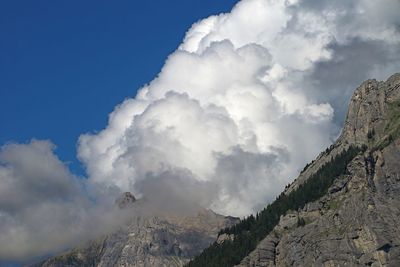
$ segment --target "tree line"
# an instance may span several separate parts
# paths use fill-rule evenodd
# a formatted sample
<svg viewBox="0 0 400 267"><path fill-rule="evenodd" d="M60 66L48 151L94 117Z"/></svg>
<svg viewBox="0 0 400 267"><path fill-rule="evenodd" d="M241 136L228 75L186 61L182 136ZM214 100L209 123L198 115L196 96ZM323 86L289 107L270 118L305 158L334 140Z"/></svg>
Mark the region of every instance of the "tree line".
<svg viewBox="0 0 400 267"><path fill-rule="evenodd" d="M347 166L355 156L366 148L351 147L334 157L330 162L326 163L304 183L295 190L288 194L281 193L276 200L255 215L251 215L243 219L237 224L228 228L222 229L219 234L233 235L233 239L227 239L221 243L215 242L186 265L188 267L229 267L239 264L243 258L256 248L257 244L268 235L279 222L280 217L290 210L298 210L303 208L307 203L315 201L325 195L336 178L347 173ZM298 226L302 226L306 223L303 220L298 222Z"/></svg>

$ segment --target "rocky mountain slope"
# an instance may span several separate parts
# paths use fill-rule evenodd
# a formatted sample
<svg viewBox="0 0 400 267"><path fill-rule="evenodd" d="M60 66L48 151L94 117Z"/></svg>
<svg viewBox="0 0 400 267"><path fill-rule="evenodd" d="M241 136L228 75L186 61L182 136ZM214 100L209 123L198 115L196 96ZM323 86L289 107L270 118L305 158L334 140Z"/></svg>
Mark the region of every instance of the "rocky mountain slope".
<svg viewBox="0 0 400 267"><path fill-rule="evenodd" d="M336 143L313 162L285 192L287 194L295 190L328 161L350 145L367 146L365 152L355 157L347 167L348 173L337 177L326 195L316 201L309 203L301 210L289 212L281 218L278 224L238 266L400 266L400 119L400 74L395 74L385 82L370 80L363 83L355 92L351 100L347 117L342 134Z"/></svg>
<svg viewBox="0 0 400 267"><path fill-rule="evenodd" d="M395 74L385 82L370 80L364 82L355 92L350 102L347 116L342 133L336 142L305 167L299 176L276 200L255 216L251 216L232 226L238 220L221 216L204 209L198 214L191 216L133 216L128 227L96 241L85 247L76 249L46 261L38 266L182 266L195 256L188 266L212 267L217 266L258 267L265 266L400 266L400 74ZM133 196L126 194L116 202L121 209L136 202ZM218 240L200 254L201 251L216 239L218 230L224 228L219 234Z"/></svg>
<svg viewBox="0 0 400 267"><path fill-rule="evenodd" d="M216 240L218 231L223 227L229 226L239 222L237 218L221 216L209 210L201 209L197 214L160 214L153 216L138 211L146 208L145 203L136 200L132 194L126 192L115 202L120 209L130 209L132 215L126 227L122 227L117 231L82 246L32 266L57 267L74 266L78 267L93 266L103 267L114 266L134 267L157 266L182 266Z"/></svg>
<svg viewBox="0 0 400 267"><path fill-rule="evenodd" d="M273 202L255 216L250 216L233 227L222 230L217 241L187 265L191 267L200 266L232 266L243 267L274 266L400 266L400 230L398 222L400 221L400 74L395 74L385 82L370 80L364 82L355 92L350 102L347 116L341 135L335 143L319 155L314 161L307 165L296 180Z"/></svg>

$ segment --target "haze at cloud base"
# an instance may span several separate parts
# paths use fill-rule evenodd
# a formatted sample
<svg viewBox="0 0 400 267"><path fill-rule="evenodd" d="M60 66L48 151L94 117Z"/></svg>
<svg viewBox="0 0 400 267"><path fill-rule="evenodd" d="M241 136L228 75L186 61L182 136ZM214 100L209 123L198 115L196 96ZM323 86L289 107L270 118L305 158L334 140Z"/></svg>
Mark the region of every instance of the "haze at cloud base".
<svg viewBox="0 0 400 267"><path fill-rule="evenodd" d="M241 216L257 211L273 200L310 160L332 143L338 134L352 90L362 81L368 78L384 79L400 68L399 2L395 0L374 1L370 0L342 1L299 1L243 0L229 13L209 17L194 24L177 50L169 56L159 75L139 91L136 97L127 99L110 114L108 124L102 132L82 135L79 140L79 157L86 167L88 175L87 180L77 179L53 153L54 146L51 142L34 140L28 144L10 144L3 146L0 155L0 221L1 238L0 259L24 259L54 252L96 235L91 229L91 222L96 219L105 231L121 221L111 219L115 214L112 207L113 202L122 192L131 191L137 196L151 200L155 211L160 208L189 210L194 207L203 206L223 214Z"/></svg>
<svg viewBox="0 0 400 267"><path fill-rule="evenodd" d="M150 173L160 174L166 171L184 170L191 174L187 178L209 183L218 190L208 206L221 213L242 216L255 211L273 199L296 175L300 169L337 136L346 106L347 98L356 85L369 76L383 78L399 65L399 18L393 10L400 10L398 1L386 1L380 4L367 0L359 0L351 4L346 1L328 2L296 1L245 0L238 3L231 13L212 16L194 24L177 51L171 54L157 78L140 90L134 99L128 99L114 110L109 119L109 125L101 133L81 135L79 146L79 158L86 164L92 185L106 192L131 190L138 194L142 193L136 186ZM349 63L344 56L358 47L367 47L369 55L378 52L383 53L382 61L355 54ZM337 75L343 76L334 82ZM179 188L179 181L174 185Z"/></svg>

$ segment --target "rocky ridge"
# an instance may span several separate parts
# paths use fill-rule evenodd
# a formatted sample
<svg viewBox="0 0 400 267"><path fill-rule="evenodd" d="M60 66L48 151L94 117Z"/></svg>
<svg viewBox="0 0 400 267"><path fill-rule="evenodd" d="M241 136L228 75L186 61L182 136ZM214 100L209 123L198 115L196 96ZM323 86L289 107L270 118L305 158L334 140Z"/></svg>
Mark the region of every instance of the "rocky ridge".
<svg viewBox="0 0 400 267"><path fill-rule="evenodd" d="M299 210L287 212L274 228L238 266L244 267L273 266L400 266L400 231L398 225L400 215L400 74L395 74L385 82L369 80L361 84L352 97L342 133L336 142L303 170L297 179L285 190L284 194L289 194L297 189L326 164L338 155L352 146L366 147L365 151L354 158L347 166L347 172L337 178L324 196ZM163 216L133 217L127 228L93 242L88 246L76 249L46 261L38 266L181 266L216 239L218 230L236 222L234 218L227 218L203 209L199 214L192 216ZM217 242L222 243L226 240L234 240L234 235L221 235ZM122 202L138 203L129 196L123 196Z"/></svg>
<svg viewBox="0 0 400 267"><path fill-rule="evenodd" d="M238 220L237 218L221 216L207 209L200 209L197 213L189 214L170 213L153 215L145 214L138 215L138 209L146 208L145 202L137 199L128 191L116 200L116 205L120 208L127 210L133 214L126 226L122 226L116 231L84 245L49 259L33 266L51 267L80 266L78 267L93 266L103 267L110 266L139 267L154 266L182 266L216 240L219 229L235 224Z"/></svg>
<svg viewBox="0 0 400 267"><path fill-rule="evenodd" d="M364 153L354 158L347 167L347 174L338 177L329 189L327 194L315 202L309 203L301 210L289 212L280 218L279 223L238 266L242 267L277 266L400 266L400 229L398 225L400 216L400 74L395 74L385 82L370 80L363 83L355 92L350 102L347 116L342 133L337 142L317 157L283 193L288 194L295 190L326 163L351 145L362 146L366 148Z"/></svg>

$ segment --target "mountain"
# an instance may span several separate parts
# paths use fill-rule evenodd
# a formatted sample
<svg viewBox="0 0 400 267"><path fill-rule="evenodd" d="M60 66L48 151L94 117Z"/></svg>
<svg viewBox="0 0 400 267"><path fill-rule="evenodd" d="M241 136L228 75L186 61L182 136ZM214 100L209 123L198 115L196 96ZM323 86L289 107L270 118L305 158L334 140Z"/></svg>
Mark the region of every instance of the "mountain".
<svg viewBox="0 0 400 267"><path fill-rule="evenodd" d="M351 99L347 116L341 135L335 143L319 155L314 161L307 165L296 180L272 203L259 213L242 220L239 224L222 230L217 241L188 264L188 266L236 266L240 267L281 266L400 266L400 78L400 74L395 74L385 82L370 80L364 81L356 90Z"/></svg>
<svg viewBox="0 0 400 267"><path fill-rule="evenodd" d="M142 211L148 207L146 201L137 200L131 193L127 192L117 199L115 204L122 209L127 209L132 214L126 226L122 226L112 234L106 235L83 246L76 248L32 266L39 267L64 267L121 266L128 267L163 266L182 266L216 240L218 232L221 228L233 225L238 222L237 218L219 215L209 210L201 209L196 213L191 214L183 213L158 213L156 216Z"/></svg>
<svg viewBox="0 0 400 267"><path fill-rule="evenodd" d="M395 74L385 82L370 80L364 82L354 91L341 135L336 142L305 167L298 177L276 199L263 210L238 222L235 218L218 215L211 211L203 209L192 215L182 214L138 215L133 212L127 227L121 227L118 231L45 261L35 266L51 267L62 266L179 266L219 267L232 266L242 267L287 266L400 266L400 187L400 74ZM116 200L116 205L122 209L143 205L143 201L137 200L131 193L126 193Z"/></svg>

